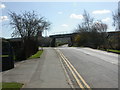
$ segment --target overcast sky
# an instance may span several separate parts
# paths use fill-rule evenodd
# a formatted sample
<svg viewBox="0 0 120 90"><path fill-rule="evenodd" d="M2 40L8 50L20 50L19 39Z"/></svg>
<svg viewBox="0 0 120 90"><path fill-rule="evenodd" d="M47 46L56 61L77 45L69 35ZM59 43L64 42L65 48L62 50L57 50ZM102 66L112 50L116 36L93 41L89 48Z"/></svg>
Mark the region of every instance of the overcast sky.
<svg viewBox="0 0 120 90"><path fill-rule="evenodd" d="M69 33L73 32L73 31L76 27L76 26L82 22L83 18L82 13L83 15L84 10L86 10L91 16L92 18L93 16L96 21L99 20L100 20L105 23L108 24L108 31L114 31L115 29L112 25L113 21L112 16L112 12L115 12L117 10L118 4L117 2L4 2L0 4L0 10L2 10L2 14L0 16L0 24L2 24L2 35L0 32L0 37L10 38L13 30L9 25L9 21L10 21L8 14L9 11L13 11L17 13L20 13L26 11L37 11L35 12L39 14L38 15L44 16L46 19L52 23L51 28L47 33L47 35L57 34L64 33ZM42 34L45 35L45 33Z"/></svg>

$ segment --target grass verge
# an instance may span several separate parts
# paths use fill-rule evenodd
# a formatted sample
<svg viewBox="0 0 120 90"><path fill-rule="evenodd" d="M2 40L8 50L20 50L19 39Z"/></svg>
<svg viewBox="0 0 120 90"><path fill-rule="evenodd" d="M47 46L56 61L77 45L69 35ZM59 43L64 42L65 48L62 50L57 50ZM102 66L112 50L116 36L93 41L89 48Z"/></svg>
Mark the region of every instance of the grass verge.
<svg viewBox="0 0 120 90"><path fill-rule="evenodd" d="M31 59L40 58L40 57L43 52L43 50L39 50L37 53L29 57L28 59Z"/></svg>
<svg viewBox="0 0 120 90"><path fill-rule="evenodd" d="M113 52L116 53L120 53L120 50L118 50L108 49L107 51Z"/></svg>
<svg viewBox="0 0 120 90"><path fill-rule="evenodd" d="M9 55L0 55L0 57L9 57Z"/></svg>
<svg viewBox="0 0 120 90"><path fill-rule="evenodd" d="M2 90L12 90L10 89L15 90L20 90L22 88L23 84L22 83L10 82L2 82Z"/></svg>
<svg viewBox="0 0 120 90"><path fill-rule="evenodd" d="M120 50L109 49L105 50L106 49L99 49L101 50L114 53L120 54Z"/></svg>

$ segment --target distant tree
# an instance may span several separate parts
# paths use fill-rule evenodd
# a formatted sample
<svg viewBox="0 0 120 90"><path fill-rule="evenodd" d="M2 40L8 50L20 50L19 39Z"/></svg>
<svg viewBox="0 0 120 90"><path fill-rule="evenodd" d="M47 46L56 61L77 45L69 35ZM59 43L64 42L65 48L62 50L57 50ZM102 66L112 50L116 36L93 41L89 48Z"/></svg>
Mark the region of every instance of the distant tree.
<svg viewBox="0 0 120 90"><path fill-rule="evenodd" d="M101 22L96 22L98 23L94 23L92 26L91 36L91 40L92 40L96 48L100 47L101 45L102 47L102 48L106 49L107 47L107 43L108 45L107 40L107 26L108 28L107 24L105 24Z"/></svg>
<svg viewBox="0 0 120 90"><path fill-rule="evenodd" d="M92 28L94 28L99 32L101 33L106 32L108 27L107 24L104 23L100 21L99 22L95 22L92 26Z"/></svg>
<svg viewBox="0 0 120 90"><path fill-rule="evenodd" d="M32 53L32 52L36 51L37 47L37 40L39 32L42 32L44 30L48 30L50 26L50 23L47 21L46 21L44 17L39 17L34 11L30 12L26 12L26 11L21 14L18 14L14 12L9 12L9 14L11 21L10 19L10 24L14 30L12 34L12 37L21 37L23 41L23 44L25 55L26 58L30 56Z"/></svg>
<svg viewBox="0 0 120 90"><path fill-rule="evenodd" d="M39 17L34 11L32 12L25 12L21 14L16 14L15 12L11 12L9 13L11 20L10 21L10 25L12 25L12 27L14 30L12 34L12 37L16 37L20 36L22 38L26 38L27 36L27 38L35 36L37 36L38 32L48 29L49 29L50 23L46 21L44 17Z"/></svg>
<svg viewBox="0 0 120 90"><path fill-rule="evenodd" d="M73 39L77 41L76 44L80 46L82 45L83 46L88 46L90 37L89 36L90 30L91 32L91 27L93 23L93 19L94 20L85 9L83 15L83 20L81 24L78 24L77 29L74 31L76 32L80 34L81 35L76 35L75 39ZM79 38L78 39L78 37L79 37ZM77 39L79 40L76 40Z"/></svg>
<svg viewBox="0 0 120 90"><path fill-rule="evenodd" d="M83 18L82 26L80 26L89 32L91 27L93 23L94 18L91 17L89 13L85 10L84 9Z"/></svg>
<svg viewBox="0 0 120 90"><path fill-rule="evenodd" d="M116 31L119 31L120 31L120 0L118 3L118 10L114 13L113 14L113 20L114 20L113 24L116 28ZM118 32L117 34L117 38L116 39L118 43L117 44L117 49L119 49L120 51L120 33ZM112 41L112 43L113 43L113 42Z"/></svg>
<svg viewBox="0 0 120 90"><path fill-rule="evenodd" d="M81 46L79 45L80 39L81 38L79 34L77 34L74 38L75 47L76 46Z"/></svg>
<svg viewBox="0 0 120 90"><path fill-rule="evenodd" d="M113 14L113 21L114 19L113 25L116 26L116 30L119 30L120 32L120 0L118 3L118 10L114 13Z"/></svg>
<svg viewBox="0 0 120 90"><path fill-rule="evenodd" d="M82 25L78 24L78 26L76 30L74 31L78 33L74 38L74 41L77 46L84 46L85 45L86 46L88 42L89 37L89 33L86 27Z"/></svg>
<svg viewBox="0 0 120 90"><path fill-rule="evenodd" d="M88 13L85 11L84 10L83 17L83 21L80 25L79 23L78 26L76 30L75 31L80 34L78 35L76 35L74 41L75 39L76 44L79 46L86 46L94 48L97 48L101 46L99 45L102 45L106 43L106 39L107 35L106 30L107 32L107 25L101 22L97 22L97 23L94 22L94 18L93 18L88 14L90 13Z"/></svg>

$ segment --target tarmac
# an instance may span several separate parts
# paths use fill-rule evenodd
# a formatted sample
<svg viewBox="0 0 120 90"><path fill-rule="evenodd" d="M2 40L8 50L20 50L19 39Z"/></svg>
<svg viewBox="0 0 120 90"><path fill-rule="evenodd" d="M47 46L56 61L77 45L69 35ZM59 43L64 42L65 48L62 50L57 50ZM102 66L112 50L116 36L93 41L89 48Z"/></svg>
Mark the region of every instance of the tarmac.
<svg viewBox="0 0 120 90"><path fill-rule="evenodd" d="M23 61L20 62L15 64L15 68L12 69L7 71L2 72L2 82L17 82L22 83L24 84L23 88L70 88L70 86L67 81L67 78L60 62L59 56L57 54L55 50L51 48L46 48L48 49L44 49L44 51L40 58L36 59L32 59Z"/></svg>

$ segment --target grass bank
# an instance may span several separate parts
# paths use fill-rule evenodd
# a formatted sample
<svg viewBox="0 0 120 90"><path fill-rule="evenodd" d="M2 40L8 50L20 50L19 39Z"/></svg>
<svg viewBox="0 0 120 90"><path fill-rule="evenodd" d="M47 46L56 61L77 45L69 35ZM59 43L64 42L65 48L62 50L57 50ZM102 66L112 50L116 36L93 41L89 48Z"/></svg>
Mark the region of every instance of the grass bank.
<svg viewBox="0 0 120 90"><path fill-rule="evenodd" d="M109 49L105 50L106 49L99 49L101 50L114 53L120 54L120 50Z"/></svg>
<svg viewBox="0 0 120 90"><path fill-rule="evenodd" d="M107 49L108 52L111 52L120 54L120 50L119 50Z"/></svg>
<svg viewBox="0 0 120 90"><path fill-rule="evenodd" d="M37 53L29 57L28 59L31 59L40 58L40 57L43 52L43 50L39 50Z"/></svg>
<svg viewBox="0 0 120 90"><path fill-rule="evenodd" d="M20 90L22 88L23 84L22 83L10 82L2 82L1 85L2 83L1 87L2 85L2 90Z"/></svg>

